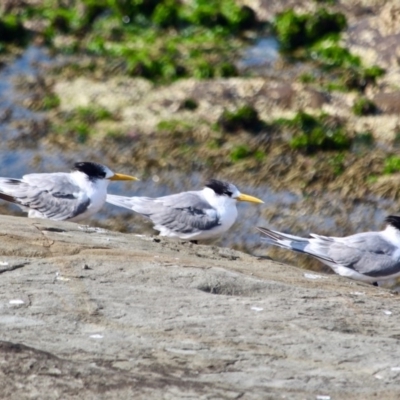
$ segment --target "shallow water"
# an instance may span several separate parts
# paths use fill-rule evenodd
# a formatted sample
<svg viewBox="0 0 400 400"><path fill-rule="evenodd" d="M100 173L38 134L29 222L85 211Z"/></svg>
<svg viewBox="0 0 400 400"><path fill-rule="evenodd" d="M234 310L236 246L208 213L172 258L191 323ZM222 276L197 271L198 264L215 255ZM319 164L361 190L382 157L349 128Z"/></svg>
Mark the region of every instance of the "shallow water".
<svg viewBox="0 0 400 400"><path fill-rule="evenodd" d="M0 126L2 141L14 138L19 131L13 127L13 121L22 119L39 120L42 118L41 114L33 112L26 108L19 105L18 102L24 96L14 89L12 80L20 75L33 76L37 76L41 68L49 64L51 60L46 51L42 48L34 46L29 46L20 57L16 58L14 62L0 70Z"/></svg>
<svg viewBox="0 0 400 400"><path fill-rule="evenodd" d="M271 66L280 58L279 51L279 43L275 38L270 36L257 39L253 46L249 47L244 53L242 58L238 64L239 68L251 68L266 67Z"/></svg>
<svg viewBox="0 0 400 400"><path fill-rule="evenodd" d="M264 199L265 205L255 205L248 203L238 203L239 215L238 220L231 229L218 243L223 246L233 247L261 255L275 252L260 245L260 237L254 226L265 226L303 236L310 232L340 236L360 231L381 229L384 218L388 213L395 213L394 204L388 200L368 199L352 204L346 204L331 194L316 198L304 197L300 194L287 191L273 191L266 184L256 188L246 185L244 181L234 182L242 192ZM34 75L40 73L45 66L57 61L51 59L44 49L32 46L28 48L22 56L0 71L0 116L7 112L10 117L1 119L0 126L2 145L0 151L0 176L18 177L31 172L45 172L68 171L75 161L90 160L98 161L102 159L101 150L82 147L74 153L60 149L50 152L39 143L28 148L22 139L19 146L8 147L7 142L11 139L15 139L20 133L15 126L15 122L22 119L39 120L43 118L43 114L31 111L17 104L23 94L17 92L13 85L13 79L21 74ZM158 176L147 177L140 182L130 183L110 183L109 193L155 197L175 193L180 191L201 189L204 177L197 172L188 175L177 170L165 172L161 170ZM113 226L112 222L119 217L125 231L137 233L156 234L151 225L129 211L107 204L98 215L87 223L92 225ZM118 172L134 174L140 177L141 171L122 170L116 165L108 165ZM248 65L259 57L258 52L249 50ZM11 206L5 211L17 215L23 215L18 208ZM260 48L272 46L271 42L260 41ZM285 258L285 253L280 252L278 257Z"/></svg>

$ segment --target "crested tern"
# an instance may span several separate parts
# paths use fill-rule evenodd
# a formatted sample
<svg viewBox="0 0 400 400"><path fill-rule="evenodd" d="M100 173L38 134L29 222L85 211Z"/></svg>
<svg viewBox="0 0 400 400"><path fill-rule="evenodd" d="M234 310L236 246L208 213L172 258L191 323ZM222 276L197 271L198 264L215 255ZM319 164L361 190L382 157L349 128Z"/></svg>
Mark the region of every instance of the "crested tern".
<svg viewBox="0 0 400 400"><path fill-rule="evenodd" d="M105 203L109 181L122 180L139 180L135 177L112 172L109 168L103 165L91 162L76 162L74 166L74 170L70 173L38 173L25 175L20 179L0 177L0 199L14 203L27 212L30 218L44 218L58 220L80 221L96 213Z"/></svg>
<svg viewBox="0 0 400 400"><path fill-rule="evenodd" d="M265 228L260 227L256 228L268 237L262 238L264 242L294 251L311 255L330 267L337 274L356 280L372 283L379 281L388 280L400 276L400 216L388 216L384 221L388 224L384 230L375 232L365 232L343 237L328 237L311 233L309 238L304 238L279 232Z"/></svg>
<svg viewBox="0 0 400 400"><path fill-rule="evenodd" d="M264 203L260 199L241 193L233 184L213 179L205 184L204 190L196 191L190 191L156 198L142 197L127 197L108 194L106 201L114 205L130 209L150 219L154 225L154 229L160 231L161 236L184 239L193 241L202 240L218 237L232 226L237 216L236 201L244 201L258 203Z"/></svg>

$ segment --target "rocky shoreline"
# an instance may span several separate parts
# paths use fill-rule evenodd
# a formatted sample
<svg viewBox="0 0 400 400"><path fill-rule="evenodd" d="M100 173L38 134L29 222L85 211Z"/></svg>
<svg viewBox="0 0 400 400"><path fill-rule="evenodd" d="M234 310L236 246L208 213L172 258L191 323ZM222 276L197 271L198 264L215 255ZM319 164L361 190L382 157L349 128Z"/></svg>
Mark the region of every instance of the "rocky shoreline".
<svg viewBox="0 0 400 400"><path fill-rule="evenodd" d="M0 273L1 277L0 320L2 331L0 346L0 397L6 399L115 399L119 398L190 399L305 399L397 399L400 388L399 340L400 330L397 317L400 312L398 296L387 290L326 274L318 274L225 248L176 242L162 238L113 232L71 223L0 216Z"/></svg>
<svg viewBox="0 0 400 400"><path fill-rule="evenodd" d="M262 223L272 228L302 235L312 232L329 235L347 235L362 231L380 229L386 215L397 214L400 204L400 191L397 183L400 171L399 144L399 69L396 56L400 42L397 30L400 15L396 1L348 0L331 2L247 0L239 3L253 9L262 23L271 26L276 16L292 8L298 15L312 17L317 9L326 8L332 13L344 13L349 25L342 33L340 44L355 56L361 56L362 68L378 66L386 72L362 89L328 88L324 75L313 60L292 62L275 48L277 60L235 76L200 78L191 75L163 82L125 73L107 58L81 51L63 52L74 37L73 32L55 34L52 48L38 39L46 34L46 26L58 20L57 14L38 13L34 19L24 20L27 30L38 33L17 64L30 65L28 72L14 65L12 54L4 53L2 82L13 81L15 106L6 107L0 114L5 139L0 164L1 177L33 172L49 172L67 170L77 160L99 161L113 169L126 171L152 183L153 176L165 186L151 192L150 184L142 194L156 196L198 188L209 176L230 181L244 189L244 184L257 191L269 205L259 210ZM125 215L108 213L98 224L113 230L130 232L140 223ZM306 149L293 148L293 138L314 141L312 132L326 145L311 155ZM223 243L240 250L253 251L258 243L229 239ZM248 35L242 51L257 47L258 35L272 33L266 28ZM328 149L330 133L351 147ZM25 3L35 8L40 2L7 2L17 15ZM353 111L360 102L370 108ZM141 227L136 232L149 232L148 227ZM20 114L20 106L30 113ZM13 69L20 71L9 79ZM240 62L237 54L231 61ZM136 193L138 185L129 193Z"/></svg>

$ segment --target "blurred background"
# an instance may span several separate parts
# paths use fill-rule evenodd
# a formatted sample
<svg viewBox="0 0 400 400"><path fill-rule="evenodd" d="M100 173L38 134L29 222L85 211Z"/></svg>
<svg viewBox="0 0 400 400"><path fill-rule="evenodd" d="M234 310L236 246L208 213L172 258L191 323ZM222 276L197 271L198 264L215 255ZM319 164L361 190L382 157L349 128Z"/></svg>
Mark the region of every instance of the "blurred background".
<svg viewBox="0 0 400 400"><path fill-rule="evenodd" d="M201 189L209 177L231 180L242 192L262 198L266 205L239 204L239 217L233 228L216 243L316 270L328 270L314 260L261 244L255 225L264 226L298 235L306 235L310 232L335 236L383 228L385 216L399 213L400 146L400 5L397 0L214 0L78 0L74 1L2 0L0 7L0 177L18 177L33 172L69 171L75 161L94 161L103 163L115 171L142 177L140 182L109 185L109 193L129 195L162 196L180 191ZM125 232L157 234L145 220L123 209L107 205L87 224ZM0 213L23 215L17 207L1 202Z"/></svg>

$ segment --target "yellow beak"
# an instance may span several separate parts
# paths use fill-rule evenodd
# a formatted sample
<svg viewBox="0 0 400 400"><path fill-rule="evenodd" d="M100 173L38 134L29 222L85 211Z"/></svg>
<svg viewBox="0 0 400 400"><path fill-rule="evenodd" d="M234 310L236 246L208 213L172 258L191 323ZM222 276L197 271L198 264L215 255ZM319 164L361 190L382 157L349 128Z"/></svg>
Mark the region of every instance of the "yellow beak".
<svg viewBox="0 0 400 400"><path fill-rule="evenodd" d="M251 202L256 203L264 203L263 201L255 197L248 195L244 194L240 194L237 198L236 196L236 200L241 201Z"/></svg>
<svg viewBox="0 0 400 400"><path fill-rule="evenodd" d="M117 180L125 180L137 181L141 180L137 178L136 177L122 174L116 173L110 178L109 179L114 181Z"/></svg>

